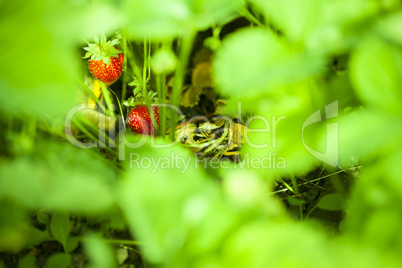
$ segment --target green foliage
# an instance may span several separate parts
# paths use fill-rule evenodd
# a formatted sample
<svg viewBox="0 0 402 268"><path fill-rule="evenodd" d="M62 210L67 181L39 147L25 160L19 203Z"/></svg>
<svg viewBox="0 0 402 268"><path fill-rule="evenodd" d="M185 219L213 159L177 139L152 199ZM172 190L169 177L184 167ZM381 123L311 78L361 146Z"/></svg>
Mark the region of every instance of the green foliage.
<svg viewBox="0 0 402 268"><path fill-rule="evenodd" d="M112 268L116 267L116 257L111 246L102 241L101 239L94 235L88 237L85 241L85 246L89 256L92 267L103 268Z"/></svg>
<svg viewBox="0 0 402 268"><path fill-rule="evenodd" d="M218 54L215 63L215 73L218 85L224 94L232 96L237 100L239 99L260 96L265 92L270 93L277 92L278 88L307 78L312 75L318 73L322 70L324 63L323 59L314 55L310 55L297 52L288 44L276 36L271 30L247 29L238 32L227 38L223 44L222 50Z"/></svg>
<svg viewBox="0 0 402 268"><path fill-rule="evenodd" d="M50 223L50 230L54 238L63 245L64 250L67 252L67 241L70 231L70 218L68 213L64 212L54 212Z"/></svg>
<svg viewBox="0 0 402 268"><path fill-rule="evenodd" d="M400 1L345 0L331 1L309 0L249 0L87 1L31 1L0 1L0 143L0 258L0 267L7 267L17 257L19 267L33 267L41 261L43 266L60 268L76 266L78 250L84 256L80 265L95 267L128 267L116 260L116 248L139 252L145 267L351 267L401 267L402 237L398 235L402 224L402 184L400 166L402 159L402 124L400 103L402 99L402 6ZM198 94L196 100L205 99L215 107L217 98L230 98L225 107L217 108L248 124L241 153L244 162L234 163L225 160L201 162L188 150L172 142L165 133L154 139L126 134L122 128L118 134L111 125L119 118L108 110L109 127L100 129L90 120L74 119L71 133L65 133L65 115L82 100L79 90L87 70L82 60L84 41L102 33L120 37L126 64L121 81L113 85L121 104L127 99L129 77L135 79L136 93L141 92L145 102L156 96L160 102L180 103L181 87L190 77L193 56L204 43L214 49L209 65L213 74L206 85L185 94ZM314 170L351 173L337 179L353 180L351 189L344 189L332 181L335 190L316 196L313 203L300 186L321 187L316 181L329 179ZM338 229L332 232L312 211L344 215ZM324 154L331 150L326 146L337 143L335 165L325 166L311 151ZM287 207L272 193L279 177L290 194ZM78 148L66 141L73 137L103 145L96 149ZM36 255L50 245L60 249L49 252L44 261ZM192 102L190 113L210 112ZM175 126L175 120L160 109L165 122ZM327 104L336 103L336 114L331 117ZM339 128L339 136L330 136L330 125ZM176 75L171 95L169 78L174 70ZM311 173L315 180L303 181L299 178ZM300 208L299 222L290 211ZM119 232L127 229L131 233L122 239ZM100 96L91 91L91 99ZM305 124L314 114L313 123Z"/></svg>
<svg viewBox="0 0 402 268"><path fill-rule="evenodd" d="M321 198L319 202L317 203L317 207L327 210L341 210L345 209L346 206L345 201L342 195L338 194L330 194Z"/></svg>
<svg viewBox="0 0 402 268"><path fill-rule="evenodd" d="M71 260L69 255L65 253L57 253L59 254L55 254L50 257L47 262L47 266L45 267L54 268L67 268L71 266Z"/></svg>
<svg viewBox="0 0 402 268"><path fill-rule="evenodd" d="M35 267L35 257L31 255L28 255L24 257L19 261L18 266L18 268L30 268Z"/></svg>
<svg viewBox="0 0 402 268"><path fill-rule="evenodd" d="M234 12L240 1L226 0L219 1L207 0L198 0L194 1L186 0L169 0L165 1L151 0L147 1L135 0L133 1L123 1L122 8L123 14L127 19L127 30L135 37L150 37L157 40L173 38L177 36L187 35L189 31L198 30L203 30L219 22L227 16Z"/></svg>
<svg viewBox="0 0 402 268"><path fill-rule="evenodd" d="M402 94L400 88L402 81L402 53L398 48L381 40L371 38L367 38L360 43L354 54L350 64L351 74L351 78L354 84L358 94L362 101L366 102L369 107L377 108L401 115L400 103L402 99Z"/></svg>

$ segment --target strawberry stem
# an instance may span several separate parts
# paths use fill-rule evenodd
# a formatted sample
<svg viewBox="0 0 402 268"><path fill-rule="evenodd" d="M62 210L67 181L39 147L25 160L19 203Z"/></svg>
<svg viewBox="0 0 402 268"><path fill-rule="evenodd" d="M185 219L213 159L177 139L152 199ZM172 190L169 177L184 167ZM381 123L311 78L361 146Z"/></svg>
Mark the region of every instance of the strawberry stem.
<svg viewBox="0 0 402 268"><path fill-rule="evenodd" d="M176 70L175 69L174 82L172 92L171 104L177 108L179 104L179 99L184 80L186 70L191 52L193 41L196 35L196 30L190 29L188 35L182 38L182 45L180 50L179 59ZM177 123L177 116L176 111L172 109L171 115L170 130L170 136L173 141L175 138L175 131Z"/></svg>
<svg viewBox="0 0 402 268"><path fill-rule="evenodd" d="M122 98L120 99L124 100L126 99L127 85L127 62L126 58L123 62L123 81L122 94ZM127 39L125 31L122 31L123 52L123 55L128 55L127 52Z"/></svg>
<svg viewBox="0 0 402 268"><path fill-rule="evenodd" d="M99 107L105 114L109 116L113 116L113 113L112 113L108 110L106 108L96 95L93 92L85 83L80 80L79 81L80 83L82 88L96 103Z"/></svg>
<svg viewBox="0 0 402 268"><path fill-rule="evenodd" d="M102 141L89 131L83 124L84 124L92 130L92 132L99 133L101 132L98 128L93 125L92 122L87 121L85 117L77 115L79 116L75 117L74 118L73 116L72 121L86 136L95 142L102 148L103 148L108 152L113 155L116 156L118 155L117 152L112 149L105 144L104 140L107 140L110 145L110 141L108 136L103 133L105 135L102 137Z"/></svg>
<svg viewBox="0 0 402 268"><path fill-rule="evenodd" d="M159 103L164 104L166 103L165 85L166 83L166 74L164 73L162 74L156 74L156 84L159 102ZM161 105L159 108L160 129L160 135L165 138L166 122L166 109L165 105Z"/></svg>
<svg viewBox="0 0 402 268"><path fill-rule="evenodd" d="M113 110L113 103L110 97L106 84L100 81L102 94L105 100L106 105L109 111L114 115Z"/></svg>
<svg viewBox="0 0 402 268"><path fill-rule="evenodd" d="M122 110L121 104L116 94L115 94L113 90L109 89L110 91L115 97L118 103L119 108L120 112L120 113L122 120L123 123L125 122L124 117ZM123 124L124 130L126 131L126 124Z"/></svg>
<svg viewBox="0 0 402 268"><path fill-rule="evenodd" d="M148 42L146 38L144 38L144 44L143 42L144 48L144 59L143 66L142 87L142 93L145 98L145 102L148 108L152 124L154 126L155 132L156 133L158 133L159 129L159 127L157 123L156 122L154 113L152 108L151 101L148 94L147 89L147 81L149 80L150 76L150 72L148 72L149 73L149 77L147 77L147 71L149 66L148 62L150 54L150 46L148 51Z"/></svg>

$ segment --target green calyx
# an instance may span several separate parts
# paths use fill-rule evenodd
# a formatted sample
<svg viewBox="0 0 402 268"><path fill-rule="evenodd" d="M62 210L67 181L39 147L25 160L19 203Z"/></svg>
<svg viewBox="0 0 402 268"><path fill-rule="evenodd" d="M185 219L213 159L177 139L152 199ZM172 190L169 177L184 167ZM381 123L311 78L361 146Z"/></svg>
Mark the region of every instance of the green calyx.
<svg viewBox="0 0 402 268"><path fill-rule="evenodd" d="M136 87L133 91L133 96L132 96L128 99L124 101L123 102L124 105L128 107L135 107L139 105L146 105L147 101L145 100L147 99L146 97L142 95L140 87ZM148 90L147 92L148 96L148 100L150 101L151 105L156 103L158 102L158 98L156 97L157 93L152 90ZM137 80L135 80L128 85L136 85Z"/></svg>
<svg viewBox="0 0 402 268"><path fill-rule="evenodd" d="M84 48L87 52L83 58L89 58L89 60L101 60L109 66L110 61L112 56L113 57L117 57L118 59L118 54L123 52L115 47L115 46L121 42L117 39L114 39L107 41L105 34L102 34L102 37L100 38L97 36L94 37L94 43L91 43L87 42L88 46L89 47L84 47Z"/></svg>

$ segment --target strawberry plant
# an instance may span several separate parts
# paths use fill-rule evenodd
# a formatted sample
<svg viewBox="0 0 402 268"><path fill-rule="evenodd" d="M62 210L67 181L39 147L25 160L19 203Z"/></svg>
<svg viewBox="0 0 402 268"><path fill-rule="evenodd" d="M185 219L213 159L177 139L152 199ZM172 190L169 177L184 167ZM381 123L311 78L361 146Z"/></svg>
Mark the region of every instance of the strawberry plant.
<svg viewBox="0 0 402 268"><path fill-rule="evenodd" d="M310 0L189 0L43 1L28 1L0 1L0 48L3 52L0 62L0 267L248 267L401 267L402 238L398 235L402 220L402 183L399 167L401 160L402 111L399 104L402 98L402 41L401 37L402 7L401 1L349 0L330 1Z"/></svg>

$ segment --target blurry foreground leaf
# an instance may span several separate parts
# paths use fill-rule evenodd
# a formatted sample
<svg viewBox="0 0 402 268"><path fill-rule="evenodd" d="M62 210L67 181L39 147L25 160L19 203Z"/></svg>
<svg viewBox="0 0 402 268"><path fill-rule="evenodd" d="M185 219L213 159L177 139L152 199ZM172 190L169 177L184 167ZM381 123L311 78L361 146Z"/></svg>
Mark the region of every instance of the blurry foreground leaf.
<svg viewBox="0 0 402 268"><path fill-rule="evenodd" d="M239 0L223 0L219 1L211 0L196 1L184 0L167 0L165 1L151 0L144 1L140 0L123 1L122 11L127 18L127 31L137 37L149 36L156 39L171 38L179 36L186 36L188 31L203 30L219 22L229 15L234 12L239 3Z"/></svg>
<svg viewBox="0 0 402 268"><path fill-rule="evenodd" d="M265 1L256 0L257 4L262 8L266 18L270 21L293 42L298 43L303 42L308 49L317 53L339 51L345 48L350 41L347 37L349 27L352 28L353 24L362 21L377 11L378 6L375 1L355 0L344 1L296 0L283 1L279 0Z"/></svg>
<svg viewBox="0 0 402 268"><path fill-rule="evenodd" d="M68 47L61 41L52 37L44 27L42 17L46 2L40 2L29 0L22 5L18 2L3 2L0 6L0 36L7 39L0 42L0 50L5 52L0 59L0 102L2 106L10 111L18 111L23 110L32 114L39 114L43 112L53 115L65 114L74 103L77 95L77 88L74 82L77 75L77 58L73 47Z"/></svg>
<svg viewBox="0 0 402 268"><path fill-rule="evenodd" d="M214 73L218 91L237 100L241 100L248 97L254 97L263 96L264 93L273 93L278 87L285 86L318 73L322 70L323 64L323 59L312 55L304 54L295 52L287 43L275 36L273 32L266 30L248 29L237 32L226 39L223 43L222 49L218 52L214 65Z"/></svg>
<svg viewBox="0 0 402 268"><path fill-rule="evenodd" d="M356 91L360 98L370 106L377 107L390 112L401 114L402 91L400 90L402 86L402 51L396 47L390 45L380 40L368 38L363 41L359 47L354 53L350 63L351 73L351 78Z"/></svg>
<svg viewBox="0 0 402 268"><path fill-rule="evenodd" d="M87 253L88 253L91 265L90 267L99 268L113 268L117 266L117 262L116 259L115 254L111 246L106 243L96 236L92 235L93 236L89 236L85 239L84 246Z"/></svg>
<svg viewBox="0 0 402 268"><path fill-rule="evenodd" d="M76 148L72 144L62 143L58 144L51 140L45 141L36 141L36 145L42 149L35 151L38 153L37 157L24 157L14 160L0 160L0 197L7 197L17 200L23 205L33 209L43 208L61 210L66 210L74 212L96 213L104 211L112 206L114 202L111 187L111 182L115 176L114 171L97 156L85 150Z"/></svg>

